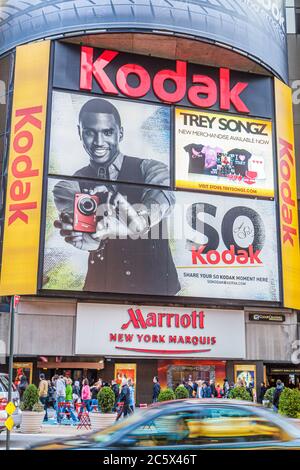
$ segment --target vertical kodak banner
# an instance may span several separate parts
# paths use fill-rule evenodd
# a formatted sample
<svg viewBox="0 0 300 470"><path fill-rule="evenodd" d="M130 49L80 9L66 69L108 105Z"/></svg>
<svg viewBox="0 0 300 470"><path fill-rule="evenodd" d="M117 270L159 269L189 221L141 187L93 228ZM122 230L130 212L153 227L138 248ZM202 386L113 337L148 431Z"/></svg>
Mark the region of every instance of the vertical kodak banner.
<svg viewBox="0 0 300 470"><path fill-rule="evenodd" d="M283 293L284 306L288 308L300 309L300 297L299 293L300 273L299 237L298 218L296 176L296 168L293 119L292 100L292 96L291 89L279 80L275 78L276 128L277 126L277 155L279 186L280 220L280 226L282 257Z"/></svg>
<svg viewBox="0 0 300 470"><path fill-rule="evenodd" d="M8 167L8 174L6 198L0 291L1 295L26 294L35 294L37 290L37 284L42 193L45 133L46 111L47 103L50 42L46 41L17 47L16 54L13 102Z"/></svg>

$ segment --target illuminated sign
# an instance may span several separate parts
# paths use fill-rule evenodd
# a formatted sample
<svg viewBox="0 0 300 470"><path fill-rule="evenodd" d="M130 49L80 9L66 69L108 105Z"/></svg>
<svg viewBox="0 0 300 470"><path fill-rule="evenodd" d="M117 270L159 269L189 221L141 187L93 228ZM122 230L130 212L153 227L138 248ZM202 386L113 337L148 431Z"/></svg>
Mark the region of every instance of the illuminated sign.
<svg viewBox="0 0 300 470"><path fill-rule="evenodd" d="M10 146L8 164L8 174L3 247L0 293L4 295L25 294L35 294L37 290L37 278L39 258L39 248L43 175L45 129L48 86L48 75L50 42L41 42L18 47L16 54L16 60Z"/></svg>
<svg viewBox="0 0 300 470"><path fill-rule="evenodd" d="M62 43L55 43L53 87L62 89L89 92L114 97L120 97L193 107L214 110L229 111L234 114L238 113L248 114L258 117L271 118L273 114L272 103L272 80L268 77L240 72L223 68L209 67L180 60L176 61L104 49L99 49L87 46L78 46Z"/></svg>
<svg viewBox="0 0 300 470"><path fill-rule="evenodd" d="M299 285L300 277L299 229L298 222L297 194L296 181L296 165L294 141L294 134L292 104L292 96L291 89L279 80L275 78L275 93L276 115L277 139L277 152L278 170L279 190L280 224L282 259L283 289L283 296L284 306L288 308L300 309Z"/></svg>
<svg viewBox="0 0 300 470"><path fill-rule="evenodd" d="M95 354L114 355L156 357L198 357L239 358L245 357L245 334L244 311L235 310L221 310L190 308L175 308L156 306L140 306L93 304L79 303L77 309L76 354ZM236 338L234 342L229 340L232 337ZM93 325L92 332L89 326ZM109 322L104 320L110 318Z"/></svg>

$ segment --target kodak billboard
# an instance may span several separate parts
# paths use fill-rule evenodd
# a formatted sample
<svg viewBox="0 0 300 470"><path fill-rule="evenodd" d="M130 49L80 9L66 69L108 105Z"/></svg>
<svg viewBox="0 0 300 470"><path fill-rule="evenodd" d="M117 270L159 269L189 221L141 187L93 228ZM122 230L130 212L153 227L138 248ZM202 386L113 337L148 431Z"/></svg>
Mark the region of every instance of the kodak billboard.
<svg viewBox="0 0 300 470"><path fill-rule="evenodd" d="M4 295L23 294L35 294L37 290L37 277L39 258L39 248L42 192L47 98L50 43L46 41L18 47L16 51L15 76L8 164L8 173L6 197L0 293Z"/></svg>
<svg viewBox="0 0 300 470"><path fill-rule="evenodd" d="M275 78L275 93L276 115L277 139L277 154L279 197L280 221L280 229L282 260L283 298L284 307L290 308L299 309L300 305L299 287L300 273L299 238L298 212L297 201L296 172L296 165L294 141L293 113L292 108L292 96L291 89L279 80Z"/></svg>

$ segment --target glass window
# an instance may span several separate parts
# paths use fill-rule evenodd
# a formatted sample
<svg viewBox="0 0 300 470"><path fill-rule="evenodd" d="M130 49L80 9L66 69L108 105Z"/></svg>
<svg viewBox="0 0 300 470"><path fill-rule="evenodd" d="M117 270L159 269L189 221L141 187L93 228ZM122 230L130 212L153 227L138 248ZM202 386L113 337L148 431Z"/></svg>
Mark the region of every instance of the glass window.
<svg viewBox="0 0 300 470"><path fill-rule="evenodd" d="M5 161L5 154L6 150L5 145L5 138L4 136L0 136L0 174L1 176L3 172L3 168L6 162ZM2 186L0 184L0 190L2 190Z"/></svg>
<svg viewBox="0 0 300 470"><path fill-rule="evenodd" d="M199 420L199 410L184 410L160 416L148 421L135 429L118 443L116 445L123 445L127 447L144 447L167 446L174 446L194 444L194 439L190 438L191 429L189 423Z"/></svg>
<svg viewBox="0 0 300 470"><path fill-rule="evenodd" d="M296 9L296 33L299 34L300 34L300 9L298 9L300 8Z"/></svg>
<svg viewBox="0 0 300 470"><path fill-rule="evenodd" d="M287 8L286 11L286 27L287 33L291 34L295 34L296 33L295 16L295 9L293 8Z"/></svg>
<svg viewBox="0 0 300 470"><path fill-rule="evenodd" d="M234 407L218 407L214 408L206 408L201 410L201 416L199 420L189 423L190 434L189 435L190 439L197 440L199 444L228 443L279 440L281 432L279 428L272 423L261 417L254 414L250 411Z"/></svg>
<svg viewBox="0 0 300 470"><path fill-rule="evenodd" d="M9 55L4 57L0 60L0 134L5 133L7 126L7 109L8 103L10 99L10 95L9 93L11 81L12 61L12 57L13 56Z"/></svg>

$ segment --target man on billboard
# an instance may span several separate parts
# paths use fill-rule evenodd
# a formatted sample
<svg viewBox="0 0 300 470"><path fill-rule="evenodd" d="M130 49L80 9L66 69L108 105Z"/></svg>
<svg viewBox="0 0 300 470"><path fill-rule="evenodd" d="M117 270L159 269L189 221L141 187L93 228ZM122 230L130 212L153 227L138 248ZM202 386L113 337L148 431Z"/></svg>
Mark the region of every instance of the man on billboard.
<svg viewBox="0 0 300 470"><path fill-rule="evenodd" d="M53 192L56 206L61 218L54 223L66 241L78 249L90 252L84 290L89 291L119 292L147 294L175 295L180 289L177 273L172 257L166 232L163 228L163 222L169 215L175 202L174 192L157 188L162 185L169 186L169 172L166 164L153 160L126 156L119 150L124 133L119 112L115 106L105 99L95 98L85 103L80 110L78 130L83 147L90 160L88 165L75 172L76 181L61 181L55 185ZM143 186L120 184L129 181L149 186ZM94 181L88 178L98 179L104 181Z"/></svg>

